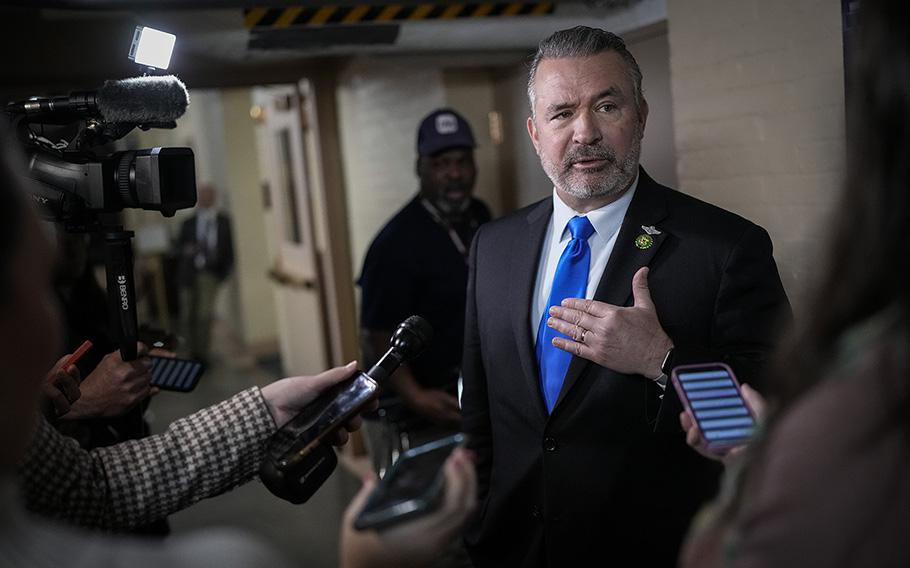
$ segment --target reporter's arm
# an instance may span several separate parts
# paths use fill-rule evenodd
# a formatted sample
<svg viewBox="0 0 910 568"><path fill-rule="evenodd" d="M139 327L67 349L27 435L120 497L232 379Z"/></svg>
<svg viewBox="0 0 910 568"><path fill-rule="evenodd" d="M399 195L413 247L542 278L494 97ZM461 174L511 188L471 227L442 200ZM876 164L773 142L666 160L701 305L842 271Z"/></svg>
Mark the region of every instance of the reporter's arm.
<svg viewBox="0 0 910 568"><path fill-rule="evenodd" d="M205 498L223 493L251 479L258 470L268 438L275 430L275 425L258 388L250 388L223 402L176 421L163 434L90 451L83 450L75 440L65 437L42 419L35 436L20 467L20 480L27 508L36 513L66 520L82 526L109 529L127 529L155 521Z"/></svg>
<svg viewBox="0 0 910 568"><path fill-rule="evenodd" d="M146 524L187 507L200 500L218 495L246 482L255 476L263 458L267 441L276 429L276 423L282 425L326 388L350 376L355 367L354 363L311 377L296 377L277 381L263 388L248 389L218 404L176 421L163 434L90 451L82 450L74 440L63 437L43 419L20 467L20 479L27 506L33 512L66 520L82 526L110 529L125 529ZM359 427L359 418L355 418L347 429ZM343 429L339 434L339 442L347 439Z"/></svg>

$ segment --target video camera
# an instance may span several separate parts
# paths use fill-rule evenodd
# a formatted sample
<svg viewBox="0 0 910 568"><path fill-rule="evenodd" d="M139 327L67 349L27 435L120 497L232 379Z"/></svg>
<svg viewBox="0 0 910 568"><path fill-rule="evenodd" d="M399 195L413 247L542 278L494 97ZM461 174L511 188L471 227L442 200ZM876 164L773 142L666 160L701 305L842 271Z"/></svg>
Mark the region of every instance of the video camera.
<svg viewBox="0 0 910 568"><path fill-rule="evenodd" d="M173 147L107 152L104 147L136 129L174 128L190 102L185 85L174 76L144 76L120 80L108 81L97 91L72 93L67 96L28 99L9 103L6 108L14 130L26 151L32 196L46 219L62 224L68 232L91 232L103 235L106 249L107 287L112 326L116 333L124 361L135 359L138 336L133 269L132 232L124 230L115 214L128 208L158 211L170 218L177 210L194 207L196 200L194 155L190 148ZM48 136L62 136L57 143Z"/></svg>

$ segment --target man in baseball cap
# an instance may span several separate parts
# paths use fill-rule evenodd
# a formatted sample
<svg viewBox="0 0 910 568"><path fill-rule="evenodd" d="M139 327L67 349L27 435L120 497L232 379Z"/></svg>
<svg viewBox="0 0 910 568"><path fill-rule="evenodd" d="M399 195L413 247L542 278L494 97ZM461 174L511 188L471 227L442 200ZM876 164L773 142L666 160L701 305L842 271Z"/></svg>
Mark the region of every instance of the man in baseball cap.
<svg viewBox="0 0 910 568"><path fill-rule="evenodd" d="M418 129L417 144L418 159L417 164L417 173L421 181L421 195L443 214L465 210L470 203L476 175L473 153L476 144L470 125L461 115L451 109L444 108L434 111L424 118Z"/></svg>
<svg viewBox="0 0 910 568"><path fill-rule="evenodd" d="M478 227L490 219L490 212L482 202L472 197L476 176L474 157L475 140L471 127L462 115L449 108L434 110L420 122L418 129L416 170L419 180L419 193L390 220L373 241L366 256L359 282L362 290L361 328L365 358L385 352L392 332L401 321L414 314L424 317L434 328L434 339L426 352L393 375L390 390L402 403L389 412L395 416L392 432L385 432L384 446L390 442L399 447L398 436L405 433L410 446L460 430L461 416L456 391L462 353L468 253L471 241ZM388 464L388 457L374 453L375 464L379 469ZM368 428L368 438L375 443L382 441L373 437L377 428Z"/></svg>

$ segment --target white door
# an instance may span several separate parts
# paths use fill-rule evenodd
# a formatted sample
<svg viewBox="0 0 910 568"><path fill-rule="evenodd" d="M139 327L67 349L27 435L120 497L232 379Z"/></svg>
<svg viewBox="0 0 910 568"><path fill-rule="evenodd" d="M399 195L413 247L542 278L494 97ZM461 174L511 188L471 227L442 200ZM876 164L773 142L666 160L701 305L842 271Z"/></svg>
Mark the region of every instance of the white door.
<svg viewBox="0 0 910 568"><path fill-rule="evenodd" d="M329 336L327 332L324 293L316 244L313 211L313 161L306 142L307 121L296 84L254 88L253 97L259 120L257 131L264 196L271 209L267 212L270 247L274 262L269 274L274 284L281 354L285 372L289 374L309 374L323 371L329 364Z"/></svg>

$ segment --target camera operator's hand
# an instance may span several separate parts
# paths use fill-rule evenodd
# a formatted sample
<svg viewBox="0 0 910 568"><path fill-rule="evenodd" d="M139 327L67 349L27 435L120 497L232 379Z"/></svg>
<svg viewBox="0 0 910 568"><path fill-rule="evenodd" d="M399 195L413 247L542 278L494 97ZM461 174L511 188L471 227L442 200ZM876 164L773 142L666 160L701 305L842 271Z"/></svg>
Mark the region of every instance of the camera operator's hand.
<svg viewBox="0 0 910 568"><path fill-rule="evenodd" d="M345 513L341 535L341 568L361 568L412 567L424 566L440 555L456 536L476 506L477 494L477 481L475 467L470 453L462 448L456 448L444 465L445 485L443 501L438 509L424 516L379 531L373 530L359 531L353 528L354 519L363 508L368 497L376 485L375 477L366 480L362 489L348 507Z"/></svg>
<svg viewBox="0 0 910 568"><path fill-rule="evenodd" d="M316 399L323 391L352 376L357 371L357 362L353 361L342 367L336 367L314 376L301 376L282 379L263 387L261 391L267 407L278 428L282 427L294 417L308 404ZM358 415L345 424L344 428L336 431L333 444L338 446L343 445L348 441L348 432L354 432L362 426L362 418ZM364 410L365 412L375 410L378 406L378 401L373 401Z"/></svg>
<svg viewBox="0 0 910 568"><path fill-rule="evenodd" d="M150 385L152 364L146 346L139 342L137 359L124 362L119 350L106 355L99 364L85 379L80 386L82 398L74 405L65 418L72 419L121 416L154 392Z"/></svg>
<svg viewBox="0 0 910 568"><path fill-rule="evenodd" d="M66 369L62 368L71 355L69 354L60 358L52 369L47 375L42 386L43 396L42 408L45 415L49 418L61 417L69 412L73 403L79 399L81 394L79 384L80 374L78 368L74 365L69 365Z"/></svg>

